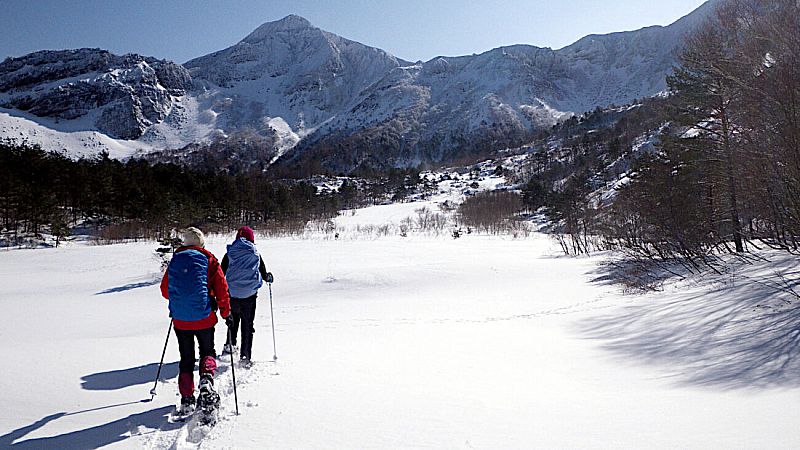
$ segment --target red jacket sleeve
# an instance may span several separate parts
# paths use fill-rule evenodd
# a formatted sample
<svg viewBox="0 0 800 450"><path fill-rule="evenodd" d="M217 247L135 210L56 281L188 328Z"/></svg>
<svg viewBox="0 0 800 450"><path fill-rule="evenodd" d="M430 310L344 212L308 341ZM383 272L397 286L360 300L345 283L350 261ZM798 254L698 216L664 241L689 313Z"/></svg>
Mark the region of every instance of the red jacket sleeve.
<svg viewBox="0 0 800 450"><path fill-rule="evenodd" d="M214 293L220 313L224 319L226 317L230 314L230 301L228 285L224 274L219 263L216 258L210 259L209 270L209 284Z"/></svg>
<svg viewBox="0 0 800 450"><path fill-rule="evenodd" d="M165 272L161 282L160 287L162 295L165 299L169 299L168 288L168 272Z"/></svg>

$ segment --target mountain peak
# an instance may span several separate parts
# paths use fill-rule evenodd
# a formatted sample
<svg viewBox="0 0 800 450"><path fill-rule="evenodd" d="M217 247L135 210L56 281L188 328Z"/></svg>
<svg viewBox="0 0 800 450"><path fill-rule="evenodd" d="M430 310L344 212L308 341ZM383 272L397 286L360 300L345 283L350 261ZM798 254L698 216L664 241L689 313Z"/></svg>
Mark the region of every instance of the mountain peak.
<svg viewBox="0 0 800 450"><path fill-rule="evenodd" d="M312 24L306 19L298 15L291 14L277 21L267 23L272 25L278 28L284 29L288 29L305 28L312 27Z"/></svg>
<svg viewBox="0 0 800 450"><path fill-rule="evenodd" d="M273 33L285 31L296 31L316 28L306 19L297 15L291 14L279 20L265 23L260 26L247 36L243 41L258 41Z"/></svg>

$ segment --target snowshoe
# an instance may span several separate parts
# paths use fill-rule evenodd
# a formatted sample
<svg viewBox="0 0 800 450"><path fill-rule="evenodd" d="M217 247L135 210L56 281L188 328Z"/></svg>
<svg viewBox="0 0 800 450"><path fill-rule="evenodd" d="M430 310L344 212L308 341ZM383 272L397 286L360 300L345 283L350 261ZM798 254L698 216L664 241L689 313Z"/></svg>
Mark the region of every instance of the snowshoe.
<svg viewBox="0 0 800 450"><path fill-rule="evenodd" d="M181 403L176 408L172 415L171 419L175 421L184 421L190 416L194 413L196 406L196 401L194 396L187 396L181 398Z"/></svg>
<svg viewBox="0 0 800 450"><path fill-rule="evenodd" d="M197 402L200 413L200 423L206 425L212 425L216 423L218 415L218 410L220 403L220 397L213 387L213 378L209 375L202 375L199 386L199 394Z"/></svg>
<svg viewBox="0 0 800 450"><path fill-rule="evenodd" d="M235 351L237 348L235 344L230 344L226 343L223 347L222 355L232 355Z"/></svg>
<svg viewBox="0 0 800 450"><path fill-rule="evenodd" d="M250 369L253 365L254 363L249 357L241 356L239 362L240 367L244 368L245 369Z"/></svg>

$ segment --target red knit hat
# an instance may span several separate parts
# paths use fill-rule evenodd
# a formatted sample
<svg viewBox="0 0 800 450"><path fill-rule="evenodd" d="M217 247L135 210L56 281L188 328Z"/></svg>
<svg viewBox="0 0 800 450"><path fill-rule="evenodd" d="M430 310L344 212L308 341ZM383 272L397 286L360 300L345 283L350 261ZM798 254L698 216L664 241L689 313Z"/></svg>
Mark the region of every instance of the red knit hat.
<svg viewBox="0 0 800 450"><path fill-rule="evenodd" d="M242 238L242 237L246 238L250 242L254 243L254 232L251 228L247 226L242 226L237 232L236 239Z"/></svg>

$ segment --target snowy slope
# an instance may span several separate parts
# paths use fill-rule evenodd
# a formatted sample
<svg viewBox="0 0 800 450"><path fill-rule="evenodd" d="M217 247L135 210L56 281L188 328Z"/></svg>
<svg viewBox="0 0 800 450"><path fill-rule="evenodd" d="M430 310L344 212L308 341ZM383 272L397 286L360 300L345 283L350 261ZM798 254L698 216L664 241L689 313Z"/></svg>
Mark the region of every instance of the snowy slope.
<svg viewBox="0 0 800 450"><path fill-rule="evenodd" d="M555 52L571 66L569 80L560 80L559 84L568 83L569 89L565 96L567 109L576 112L591 111L597 106L620 105L630 103L632 99L652 96L667 89L665 78L671 73L685 36L699 26L713 11L719 0L714 0L706 3L690 14L665 27L654 26L635 31L586 36L575 43Z"/></svg>
<svg viewBox="0 0 800 450"><path fill-rule="evenodd" d="M17 111L0 108L0 139L6 139L21 143L41 146L45 150L56 151L75 158L96 156L103 151L108 152L111 158L123 159L140 152L148 152L152 148L146 142L131 140L113 139L98 131L88 131L75 122L64 124L33 117ZM67 125L69 131L59 129L62 125Z"/></svg>

